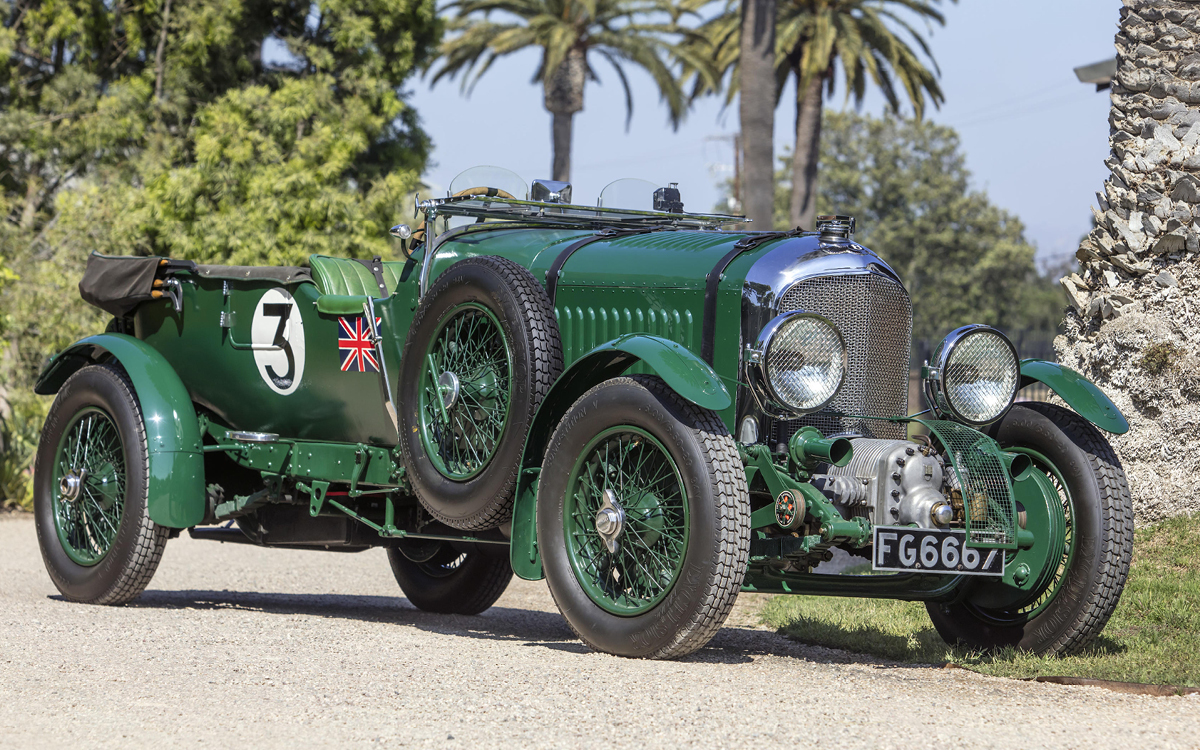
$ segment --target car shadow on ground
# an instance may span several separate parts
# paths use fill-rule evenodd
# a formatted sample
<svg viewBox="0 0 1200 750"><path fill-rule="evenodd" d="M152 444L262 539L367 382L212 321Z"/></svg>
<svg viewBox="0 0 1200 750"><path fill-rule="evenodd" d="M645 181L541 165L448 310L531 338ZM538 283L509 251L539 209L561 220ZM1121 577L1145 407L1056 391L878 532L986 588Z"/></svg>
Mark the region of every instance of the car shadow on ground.
<svg viewBox="0 0 1200 750"><path fill-rule="evenodd" d="M372 595L306 594L204 590L149 590L128 606L134 608L214 610L230 610L292 616L301 615L408 626L439 635L519 643L526 646L584 655L592 653L573 633L562 616L557 612L496 606L477 616L437 614L414 609L404 598ZM719 631L706 647L680 660L684 663L748 664L762 658L794 658L824 663L871 665L886 668L926 668L930 665L903 664L847 652L799 643L769 630L727 625ZM60 596L51 596L56 600L67 602Z"/></svg>

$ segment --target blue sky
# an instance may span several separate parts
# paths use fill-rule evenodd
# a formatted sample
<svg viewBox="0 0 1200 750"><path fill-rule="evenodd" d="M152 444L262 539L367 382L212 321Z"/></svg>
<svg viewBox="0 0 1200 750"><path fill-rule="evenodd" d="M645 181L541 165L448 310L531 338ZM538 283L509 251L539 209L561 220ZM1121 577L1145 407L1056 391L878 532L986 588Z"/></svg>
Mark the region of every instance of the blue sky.
<svg viewBox="0 0 1200 750"><path fill-rule="evenodd" d="M1040 260L1061 258L1074 252L1080 237L1090 228L1090 207L1106 175L1109 96L1077 81L1072 68L1111 57L1121 0L965 0L944 8L947 24L927 35L941 71L946 103L926 116L959 130L976 189L986 190L993 202L1015 213L1026 223L1028 239L1037 246ZM572 181L575 202L592 203L605 184L620 177L639 177L659 183L678 182L688 209L709 210L732 163L731 143L722 139L738 129L736 104L723 112L720 99L698 101L679 131L672 131L649 76L628 67L636 106L630 130L625 130L624 96L614 73L598 63L601 85L588 84L584 111L576 115ZM424 79L411 82L411 100L436 146L424 180L440 193L458 172L481 163L510 168L529 180L550 175L550 115L543 109L541 87L529 82L539 60L536 51L524 51L496 63L468 98L460 92L459 81L442 81L433 90ZM794 95L787 91L776 113L776 152L793 141ZM871 93L862 111L882 113L883 99ZM840 90L827 104L833 108L848 107Z"/></svg>

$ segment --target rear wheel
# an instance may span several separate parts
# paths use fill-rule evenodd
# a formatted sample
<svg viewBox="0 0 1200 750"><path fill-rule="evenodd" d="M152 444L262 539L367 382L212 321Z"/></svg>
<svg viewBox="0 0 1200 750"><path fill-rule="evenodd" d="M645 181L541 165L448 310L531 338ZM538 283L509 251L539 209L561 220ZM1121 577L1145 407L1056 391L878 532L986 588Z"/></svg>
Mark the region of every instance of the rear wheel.
<svg viewBox="0 0 1200 750"><path fill-rule="evenodd" d="M656 377L615 378L592 389L575 403L556 428L543 462L537 507L537 539L550 591L571 628L592 648L617 655L650 658L677 658L701 648L724 623L741 588L749 547L749 507L745 477L736 447L718 416L682 399Z"/></svg>
<svg viewBox="0 0 1200 750"><path fill-rule="evenodd" d="M388 559L395 577L406 597L418 609L438 613L472 615L478 614L491 607L504 592L512 577L511 566L506 558L478 551L460 552L449 544L436 542L428 543L415 541L400 547L388 549Z"/></svg>
<svg viewBox="0 0 1200 750"><path fill-rule="evenodd" d="M40 548L50 577L63 596L71 600L101 604L123 604L137 597L146 588L158 565L170 531L150 521L148 510L148 450L140 406L124 371L111 364L83 367L66 381L51 407L39 443L35 472L35 517Z"/></svg>
<svg viewBox="0 0 1200 750"><path fill-rule="evenodd" d="M1089 423L1074 412L1053 404L1027 403L1015 405L1003 419L987 430L1004 449L1030 456L1035 469L1030 478L1014 484L1020 524L1035 535L1033 546L1010 553L1003 579L974 581L959 603L926 605L934 625L945 641L979 649L1011 646L1040 654L1070 655L1088 646L1102 630L1116 606L1125 583L1132 554L1133 526L1132 504L1124 472L1106 439Z"/></svg>

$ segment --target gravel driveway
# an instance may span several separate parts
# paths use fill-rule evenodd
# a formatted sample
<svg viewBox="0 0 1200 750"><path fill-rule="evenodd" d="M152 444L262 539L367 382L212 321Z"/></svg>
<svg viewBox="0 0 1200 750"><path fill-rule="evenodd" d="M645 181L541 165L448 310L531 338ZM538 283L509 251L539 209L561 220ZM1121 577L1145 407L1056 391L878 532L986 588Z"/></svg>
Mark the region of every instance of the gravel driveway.
<svg viewBox="0 0 1200 750"><path fill-rule="evenodd" d="M182 539L170 541L158 574L140 601L115 609L61 601L42 567L31 519L0 518L0 746L18 748L62 746L107 747L245 746L254 748L311 746L462 747L744 747L1200 748L1200 699L1129 696L1098 690L984 678L971 672L899 665L796 644L755 626L756 598L743 597L730 621L707 648L680 662L635 661L591 653L573 638L542 583L514 582L497 605L479 617L429 615L415 610L400 597L381 550L352 554L261 549Z"/></svg>

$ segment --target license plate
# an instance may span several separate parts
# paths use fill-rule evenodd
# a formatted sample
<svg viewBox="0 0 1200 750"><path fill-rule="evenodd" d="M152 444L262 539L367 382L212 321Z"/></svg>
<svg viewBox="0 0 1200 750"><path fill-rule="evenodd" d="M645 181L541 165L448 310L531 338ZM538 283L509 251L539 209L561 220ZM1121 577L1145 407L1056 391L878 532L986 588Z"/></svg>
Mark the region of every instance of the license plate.
<svg viewBox="0 0 1200 750"><path fill-rule="evenodd" d="M883 571L949 573L963 575L1003 576L1005 565L1005 551L1000 549L985 549L966 547L966 531L946 530L930 530L907 527L874 527L873 570Z"/></svg>

